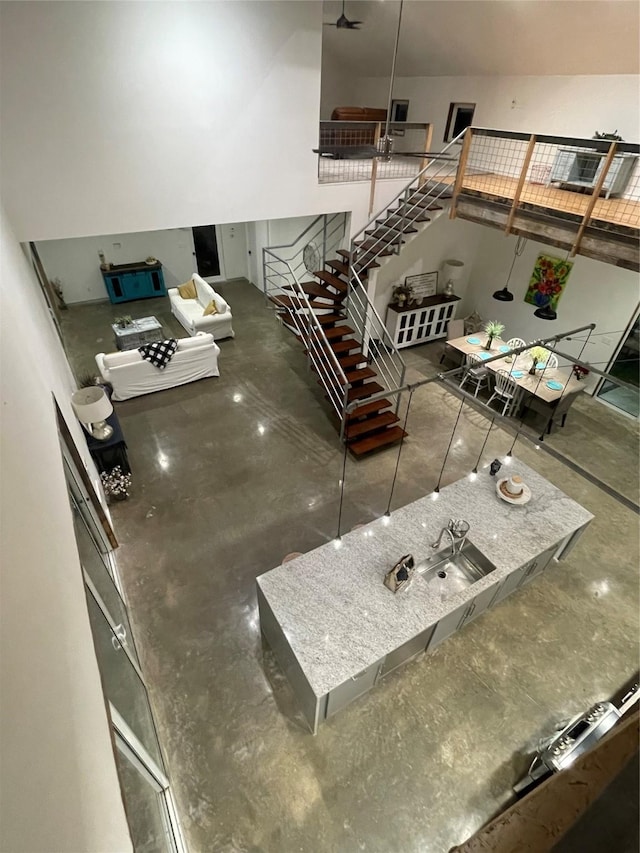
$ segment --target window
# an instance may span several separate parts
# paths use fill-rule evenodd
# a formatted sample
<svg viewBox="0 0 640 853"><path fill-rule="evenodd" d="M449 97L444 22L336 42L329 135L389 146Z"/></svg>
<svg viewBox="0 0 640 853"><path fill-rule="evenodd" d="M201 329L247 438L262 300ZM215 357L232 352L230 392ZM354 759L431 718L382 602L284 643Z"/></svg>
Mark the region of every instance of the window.
<svg viewBox="0 0 640 853"><path fill-rule="evenodd" d="M475 108L476 105L471 103L450 103L449 110L444 138L444 142L450 142L468 127L472 125Z"/></svg>

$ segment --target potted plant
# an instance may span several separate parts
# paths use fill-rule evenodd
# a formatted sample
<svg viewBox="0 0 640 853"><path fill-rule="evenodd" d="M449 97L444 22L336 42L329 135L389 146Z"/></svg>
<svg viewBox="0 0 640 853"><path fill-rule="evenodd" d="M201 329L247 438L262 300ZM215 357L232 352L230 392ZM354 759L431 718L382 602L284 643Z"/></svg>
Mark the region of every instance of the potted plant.
<svg viewBox="0 0 640 853"><path fill-rule="evenodd" d="M498 337L499 338L505 329L505 325L495 321L489 321L485 324L484 329L488 336L485 348L490 351L494 338Z"/></svg>
<svg viewBox="0 0 640 853"><path fill-rule="evenodd" d="M392 304L396 304L400 307L404 307L410 299L412 295L412 289L403 283L394 287L392 294Z"/></svg>
<svg viewBox="0 0 640 853"><path fill-rule="evenodd" d="M125 315L120 317L116 317L114 321L118 328L124 329L132 325L133 323L132 317L129 315Z"/></svg>
<svg viewBox="0 0 640 853"><path fill-rule="evenodd" d="M550 354L549 350L541 346L534 346L529 350L529 354L532 359L532 364L529 370L529 374L534 375L539 365L544 368Z"/></svg>

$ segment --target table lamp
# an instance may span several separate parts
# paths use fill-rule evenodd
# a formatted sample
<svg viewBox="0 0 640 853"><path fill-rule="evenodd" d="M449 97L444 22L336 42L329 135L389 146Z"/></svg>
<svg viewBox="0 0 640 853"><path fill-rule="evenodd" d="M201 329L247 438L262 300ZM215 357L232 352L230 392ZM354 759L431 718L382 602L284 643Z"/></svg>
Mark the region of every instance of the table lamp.
<svg viewBox="0 0 640 853"><path fill-rule="evenodd" d="M443 275L445 282L444 295L451 297L455 295L454 290L454 283L461 278L464 265L462 261L452 259L444 261L443 270Z"/></svg>
<svg viewBox="0 0 640 853"><path fill-rule="evenodd" d="M105 441L113 435L113 428L105 422L113 411L112 405L103 388L96 385L79 389L72 394L71 403L80 423L90 425L89 433L96 439Z"/></svg>

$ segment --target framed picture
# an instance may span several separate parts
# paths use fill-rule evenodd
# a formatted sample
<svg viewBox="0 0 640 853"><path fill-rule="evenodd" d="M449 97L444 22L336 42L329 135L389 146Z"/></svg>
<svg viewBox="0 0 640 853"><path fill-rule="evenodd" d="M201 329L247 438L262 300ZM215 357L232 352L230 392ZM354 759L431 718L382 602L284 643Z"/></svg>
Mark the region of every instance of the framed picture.
<svg viewBox="0 0 640 853"><path fill-rule="evenodd" d="M421 301L423 298L437 294L438 272L434 271L405 277L405 285L411 288L413 298L417 301Z"/></svg>
<svg viewBox="0 0 640 853"><path fill-rule="evenodd" d="M541 254L537 258L524 300L527 303L540 307L547 305L555 309L565 287L573 265L570 261Z"/></svg>

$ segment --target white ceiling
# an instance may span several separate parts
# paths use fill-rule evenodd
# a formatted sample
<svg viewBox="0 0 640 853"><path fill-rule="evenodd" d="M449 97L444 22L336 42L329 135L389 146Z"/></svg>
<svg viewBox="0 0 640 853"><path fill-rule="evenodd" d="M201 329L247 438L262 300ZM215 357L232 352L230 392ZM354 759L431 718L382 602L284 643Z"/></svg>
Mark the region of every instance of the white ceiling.
<svg viewBox="0 0 640 853"><path fill-rule="evenodd" d="M639 72L640 4L634 0L405 0L396 72L398 76L530 75L632 74ZM399 8L399 0L344 0L347 19L364 21L359 31L323 26L323 49L359 76L389 76ZM323 4L323 22L335 22L341 11L341 0L326 0Z"/></svg>

